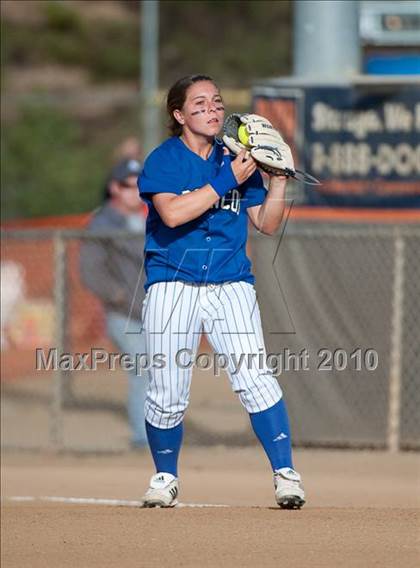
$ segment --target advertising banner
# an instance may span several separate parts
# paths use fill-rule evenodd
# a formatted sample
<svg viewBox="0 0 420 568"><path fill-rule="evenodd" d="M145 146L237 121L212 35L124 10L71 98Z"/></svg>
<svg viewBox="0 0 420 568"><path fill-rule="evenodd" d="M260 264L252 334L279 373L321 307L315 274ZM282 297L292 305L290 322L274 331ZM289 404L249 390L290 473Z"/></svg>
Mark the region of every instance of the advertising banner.
<svg viewBox="0 0 420 568"><path fill-rule="evenodd" d="M254 110L270 119L281 132L291 146L298 166L316 176L323 184L319 187L305 186L306 200L309 204L357 206L383 206L420 207L420 87L413 85L403 86L368 85L361 87L301 87L299 96L287 95L287 90L281 88L281 96L254 96Z"/></svg>

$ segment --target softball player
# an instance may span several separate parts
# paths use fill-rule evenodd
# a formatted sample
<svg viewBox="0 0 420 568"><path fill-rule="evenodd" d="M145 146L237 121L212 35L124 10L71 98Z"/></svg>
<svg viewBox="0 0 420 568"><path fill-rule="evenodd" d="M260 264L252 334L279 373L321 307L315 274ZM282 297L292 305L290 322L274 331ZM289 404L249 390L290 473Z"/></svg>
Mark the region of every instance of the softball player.
<svg viewBox="0 0 420 568"><path fill-rule="evenodd" d="M269 368L259 363L266 360L263 336L250 262L245 253L248 219L264 234L274 234L281 221L286 179L271 176L267 192L255 161L245 150L234 158L216 137L224 122L224 106L219 90L211 78L202 74L181 78L170 89L167 99L171 136L148 156L139 181L140 195L149 205L145 242L146 294L143 306L143 321L148 355L164 354L164 364L152 366L145 408L147 436L157 472L153 477L143 500L144 507L171 507L176 505L179 486L177 465L183 432L183 417L188 404L192 369L179 354L194 356L197 351L201 334L205 333L216 353L227 355L230 384L249 414L252 426L268 457L273 470L276 502L283 508L300 508L305 502L300 475L293 469L289 423L281 389ZM242 355L252 364L235 365Z"/></svg>

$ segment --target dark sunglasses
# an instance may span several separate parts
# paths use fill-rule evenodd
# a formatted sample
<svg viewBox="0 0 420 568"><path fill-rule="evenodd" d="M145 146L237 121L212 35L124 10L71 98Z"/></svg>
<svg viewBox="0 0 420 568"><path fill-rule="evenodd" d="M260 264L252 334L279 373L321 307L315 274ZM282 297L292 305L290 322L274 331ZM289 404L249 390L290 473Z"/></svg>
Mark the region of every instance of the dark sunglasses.
<svg viewBox="0 0 420 568"><path fill-rule="evenodd" d="M135 184L122 181L123 182L119 182L119 184L122 188L127 189L138 189L138 187L136 183Z"/></svg>

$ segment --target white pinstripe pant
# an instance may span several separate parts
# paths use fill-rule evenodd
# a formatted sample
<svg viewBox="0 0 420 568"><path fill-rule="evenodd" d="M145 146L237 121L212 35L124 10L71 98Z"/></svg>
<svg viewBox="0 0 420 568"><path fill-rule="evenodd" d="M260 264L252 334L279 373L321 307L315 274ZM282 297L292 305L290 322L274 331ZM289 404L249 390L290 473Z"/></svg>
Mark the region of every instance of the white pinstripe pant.
<svg viewBox="0 0 420 568"><path fill-rule="evenodd" d="M164 365L152 366L145 407L145 417L148 422L157 428L172 428L181 422L189 401L192 368L182 368L179 363L181 350L188 348L190 360L195 358L203 331L216 353L226 355L229 365L227 369L234 392L238 393L240 400L249 413L263 411L277 403L282 397L280 386L266 363L266 354L259 310L254 287L246 282L225 283L221 285L197 285L180 282L161 282L150 286L143 304L143 322L145 333L147 354L151 360L155 354L164 354ZM230 354L236 354L236 362L243 353L246 362L235 369L235 361Z"/></svg>

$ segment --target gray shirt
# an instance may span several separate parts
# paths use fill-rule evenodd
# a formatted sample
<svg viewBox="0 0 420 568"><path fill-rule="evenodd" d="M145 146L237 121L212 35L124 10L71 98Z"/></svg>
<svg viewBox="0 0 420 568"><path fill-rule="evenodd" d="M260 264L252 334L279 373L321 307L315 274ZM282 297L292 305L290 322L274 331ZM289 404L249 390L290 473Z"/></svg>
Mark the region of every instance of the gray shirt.
<svg viewBox="0 0 420 568"><path fill-rule="evenodd" d="M80 268L82 281L88 289L94 293L102 302L106 311L115 311L124 315L128 316L131 308L131 317L138 319L141 317L141 306L144 296L143 253L144 241L141 229L141 218L139 218L140 223L136 225L130 217L122 214L114 207L108 203L95 212L87 230L92 234L92 238L83 239L80 254ZM130 231L134 235L127 237L117 237L95 238L95 233L109 233L113 231Z"/></svg>

